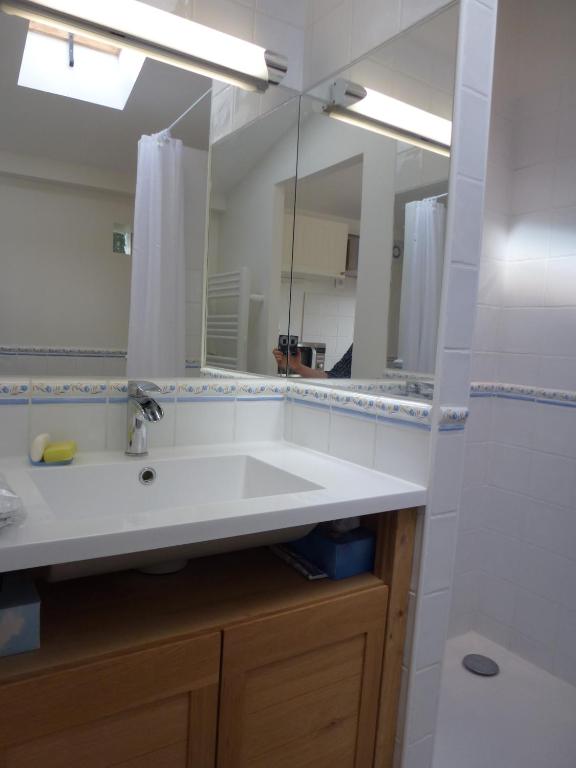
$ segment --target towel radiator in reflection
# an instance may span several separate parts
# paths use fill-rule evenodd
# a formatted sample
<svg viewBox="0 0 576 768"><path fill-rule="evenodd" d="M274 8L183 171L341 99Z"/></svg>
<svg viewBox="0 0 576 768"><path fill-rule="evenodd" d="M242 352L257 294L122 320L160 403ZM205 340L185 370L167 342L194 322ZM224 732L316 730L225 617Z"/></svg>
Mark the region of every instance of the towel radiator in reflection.
<svg viewBox="0 0 576 768"><path fill-rule="evenodd" d="M247 364L249 315L250 307L250 271L245 267L237 271L208 275L207 286L206 347L206 365L232 370L246 370Z"/></svg>

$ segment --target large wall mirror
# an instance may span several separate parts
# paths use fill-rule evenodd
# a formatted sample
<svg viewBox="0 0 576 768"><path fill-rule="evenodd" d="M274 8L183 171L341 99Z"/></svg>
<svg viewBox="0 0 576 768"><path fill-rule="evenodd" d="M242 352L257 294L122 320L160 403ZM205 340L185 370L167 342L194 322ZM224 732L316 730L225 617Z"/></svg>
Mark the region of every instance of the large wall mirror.
<svg viewBox="0 0 576 768"><path fill-rule="evenodd" d="M304 95L250 122L212 147L212 188L208 266L207 365L259 373L298 376L354 388L354 380L409 376L414 381L433 377L443 269L445 220L449 194L449 163L459 7L456 2L381 46L347 69L334 75ZM230 336L237 332L237 311L220 301L221 319L211 309L219 292L235 287L244 266L249 274L242 333L231 342L218 332L228 324ZM282 335L299 343L294 355L273 351ZM290 163L298 133L297 169ZM410 392L430 397L430 386Z"/></svg>
<svg viewBox="0 0 576 768"><path fill-rule="evenodd" d="M458 5L453 5L384 44L357 63L311 90L302 100L296 194L296 211L290 310L290 334L298 337L301 348L290 367L295 375L320 379L382 379L398 371L433 375L442 284L445 224L447 207L452 108L458 25Z"/></svg>
<svg viewBox="0 0 576 768"><path fill-rule="evenodd" d="M293 220L300 101L299 95L280 87L267 96L266 107L272 98L276 103L260 116L224 136L212 145L210 163L210 192L206 292L205 361L208 366L273 376L278 370L272 354L280 334L288 335L289 325L288 315L292 252Z"/></svg>
<svg viewBox="0 0 576 768"><path fill-rule="evenodd" d="M142 135L161 132L212 86L210 79L86 39L75 39L71 51L69 41L50 28L29 28L26 20L0 13L0 234L0 372L14 375L123 376L126 371L138 141ZM201 363L203 270L206 186L211 104L208 96L171 133L184 144L183 155L186 267L186 355L189 373L196 371Z"/></svg>

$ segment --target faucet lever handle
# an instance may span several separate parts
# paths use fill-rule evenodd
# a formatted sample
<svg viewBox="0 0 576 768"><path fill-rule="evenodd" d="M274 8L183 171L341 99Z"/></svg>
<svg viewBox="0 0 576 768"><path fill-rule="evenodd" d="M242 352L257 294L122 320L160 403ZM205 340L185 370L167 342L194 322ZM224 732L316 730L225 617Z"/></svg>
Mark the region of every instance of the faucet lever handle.
<svg viewBox="0 0 576 768"><path fill-rule="evenodd" d="M128 383L128 396L138 398L145 397L147 393L153 392L157 393L162 391L160 387L153 382L142 380L130 380Z"/></svg>

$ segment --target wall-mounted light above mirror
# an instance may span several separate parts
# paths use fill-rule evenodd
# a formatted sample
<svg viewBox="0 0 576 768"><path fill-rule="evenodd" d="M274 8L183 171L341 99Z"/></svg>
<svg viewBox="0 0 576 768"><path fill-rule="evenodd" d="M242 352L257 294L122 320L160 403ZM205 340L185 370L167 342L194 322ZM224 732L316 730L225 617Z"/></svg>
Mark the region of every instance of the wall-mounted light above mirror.
<svg viewBox="0 0 576 768"><path fill-rule="evenodd" d="M452 126L451 121L375 90L365 88L358 84L339 78L331 84L331 101L323 108L326 114L343 122L373 131L382 135L449 157L451 140Z"/></svg>
<svg viewBox="0 0 576 768"><path fill-rule="evenodd" d="M208 77L223 81L247 90L265 90L270 83L278 84L287 72L287 63L284 57L259 46L135 0L84 0L80 3L75 0L6 0L0 3L0 11L74 35L80 36L136 52L146 57Z"/></svg>

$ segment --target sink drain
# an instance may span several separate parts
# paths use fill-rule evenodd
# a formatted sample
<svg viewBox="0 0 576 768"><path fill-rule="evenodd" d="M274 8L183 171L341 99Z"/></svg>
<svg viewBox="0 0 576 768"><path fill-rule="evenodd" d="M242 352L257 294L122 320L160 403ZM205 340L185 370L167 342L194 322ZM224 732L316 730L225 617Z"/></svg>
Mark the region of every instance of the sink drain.
<svg viewBox="0 0 576 768"><path fill-rule="evenodd" d="M139 474L139 481L144 485L150 485L155 481L156 477L156 471L150 467L146 467L141 470Z"/></svg>

